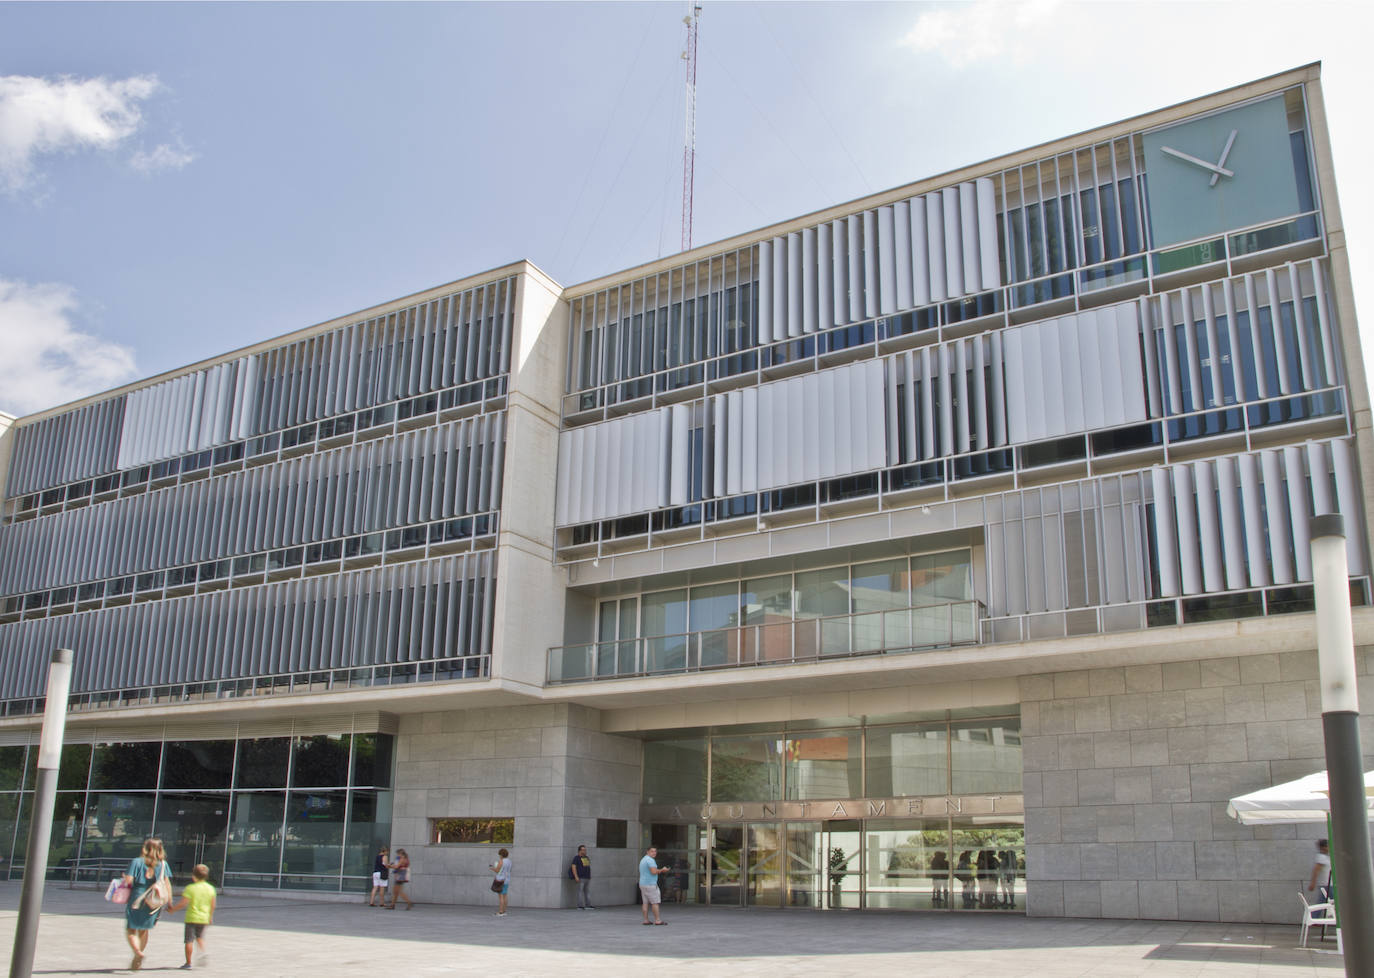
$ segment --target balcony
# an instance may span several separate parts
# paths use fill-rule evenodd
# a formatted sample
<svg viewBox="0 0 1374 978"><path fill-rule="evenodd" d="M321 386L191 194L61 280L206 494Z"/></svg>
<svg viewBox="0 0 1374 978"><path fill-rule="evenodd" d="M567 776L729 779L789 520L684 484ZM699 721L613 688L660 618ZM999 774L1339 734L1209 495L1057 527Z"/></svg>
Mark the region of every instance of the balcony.
<svg viewBox="0 0 1374 978"><path fill-rule="evenodd" d="M769 621L723 629L564 646L549 649L546 684L557 685L594 680L681 674L739 667L790 664L859 656L916 652L977 643L986 608L975 600L837 616Z"/></svg>

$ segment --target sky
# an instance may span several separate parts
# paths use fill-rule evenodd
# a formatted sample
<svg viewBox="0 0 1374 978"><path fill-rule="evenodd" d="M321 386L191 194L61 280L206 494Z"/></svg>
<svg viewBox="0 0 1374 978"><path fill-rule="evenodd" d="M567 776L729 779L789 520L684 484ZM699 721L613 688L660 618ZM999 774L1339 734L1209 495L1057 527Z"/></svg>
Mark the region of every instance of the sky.
<svg viewBox="0 0 1374 978"><path fill-rule="evenodd" d="M686 3L192 3L0 3L0 411L24 415L526 257L566 286L680 251ZM1374 153L1367 102L1374 91L1370 4L1335 2L1179 2L755 3L702 1L699 38L693 243L710 242L1019 149L1319 60L1358 306L1374 317L1368 270L1374 247L1374 189L1362 173Z"/></svg>

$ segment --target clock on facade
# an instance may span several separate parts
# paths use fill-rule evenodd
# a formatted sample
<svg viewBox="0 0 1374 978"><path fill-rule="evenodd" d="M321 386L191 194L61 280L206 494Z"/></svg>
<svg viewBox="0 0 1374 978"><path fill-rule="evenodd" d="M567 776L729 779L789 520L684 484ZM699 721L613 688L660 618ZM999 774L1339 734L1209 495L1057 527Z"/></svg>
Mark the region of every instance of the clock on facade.
<svg viewBox="0 0 1374 978"><path fill-rule="evenodd" d="M1143 133L1143 143L1153 247L1161 248L1293 215L1300 211L1292 147L1284 98L1281 94L1211 115Z"/></svg>

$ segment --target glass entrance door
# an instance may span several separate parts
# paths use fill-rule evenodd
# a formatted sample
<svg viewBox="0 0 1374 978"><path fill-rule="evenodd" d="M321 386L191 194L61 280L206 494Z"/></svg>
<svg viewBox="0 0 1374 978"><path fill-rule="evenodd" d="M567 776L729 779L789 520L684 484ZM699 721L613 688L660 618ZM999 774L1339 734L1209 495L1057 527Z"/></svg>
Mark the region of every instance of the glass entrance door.
<svg viewBox="0 0 1374 978"><path fill-rule="evenodd" d="M787 891L786 902L788 906L818 908L823 906L824 885L822 879L825 861L824 841L821 823L817 822L785 822Z"/></svg>
<svg viewBox="0 0 1374 978"><path fill-rule="evenodd" d="M743 877L745 850L745 826L741 823L721 823L710 826L709 874L708 903L713 906L743 906Z"/></svg>
<svg viewBox="0 0 1374 978"><path fill-rule="evenodd" d="M163 838L167 860L177 881L189 881L192 868L201 862L209 867L211 881L223 880L226 833L229 817L229 796L227 792L168 792L160 797L155 829Z"/></svg>
<svg viewBox="0 0 1374 978"><path fill-rule="evenodd" d="M750 823L747 827L747 846L745 856L745 882L746 906L783 906L785 886L784 864L786 852L781 826L777 823Z"/></svg>
<svg viewBox="0 0 1374 978"><path fill-rule="evenodd" d="M861 821L831 821L824 823L823 841L825 858L823 880L826 907L833 909L847 908L854 909L862 906L863 861Z"/></svg>

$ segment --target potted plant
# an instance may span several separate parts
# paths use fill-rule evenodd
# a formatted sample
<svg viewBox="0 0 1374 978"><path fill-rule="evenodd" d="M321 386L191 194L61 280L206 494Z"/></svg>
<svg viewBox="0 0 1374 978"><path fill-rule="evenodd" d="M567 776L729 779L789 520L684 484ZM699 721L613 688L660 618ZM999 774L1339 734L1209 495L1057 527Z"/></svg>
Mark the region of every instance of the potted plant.
<svg viewBox="0 0 1374 978"><path fill-rule="evenodd" d="M847 863L848 857L843 848L837 846L830 849L828 864L830 887L830 904L832 908L841 906L842 900L842 882L847 873Z"/></svg>

